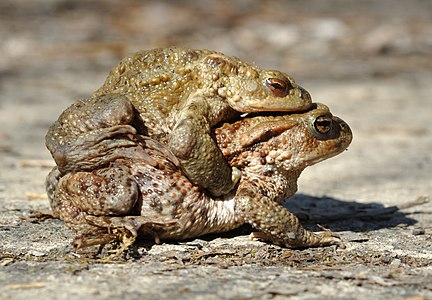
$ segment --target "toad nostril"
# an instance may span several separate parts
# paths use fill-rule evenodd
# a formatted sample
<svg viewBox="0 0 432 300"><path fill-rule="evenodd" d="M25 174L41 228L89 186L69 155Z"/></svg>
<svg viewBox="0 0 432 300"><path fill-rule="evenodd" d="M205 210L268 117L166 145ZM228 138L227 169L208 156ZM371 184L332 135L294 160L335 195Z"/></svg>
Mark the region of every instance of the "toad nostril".
<svg viewBox="0 0 432 300"><path fill-rule="evenodd" d="M286 90L289 91L294 88L294 87L290 80L287 80L286 83Z"/></svg>
<svg viewBox="0 0 432 300"><path fill-rule="evenodd" d="M306 100L312 101L312 97L311 97L310 93L300 86L298 86L301 92L301 98L305 99Z"/></svg>

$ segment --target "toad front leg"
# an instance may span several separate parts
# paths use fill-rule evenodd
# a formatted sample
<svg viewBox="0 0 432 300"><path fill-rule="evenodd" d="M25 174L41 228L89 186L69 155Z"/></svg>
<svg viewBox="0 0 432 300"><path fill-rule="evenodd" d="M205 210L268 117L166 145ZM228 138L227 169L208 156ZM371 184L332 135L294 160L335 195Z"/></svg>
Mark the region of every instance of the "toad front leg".
<svg viewBox="0 0 432 300"><path fill-rule="evenodd" d="M112 94L104 96L77 101L62 113L58 120L50 127L46 137L46 144L58 166L59 171L63 174L70 172L84 170L91 170L104 165L124 155L117 151L124 152L124 148L136 146L138 144L135 137L136 133L136 129L130 125L133 121L134 117L134 109L127 97L116 94Z"/></svg>
<svg viewBox="0 0 432 300"><path fill-rule="evenodd" d="M242 184L239 188L237 192L245 220L247 222L264 234L265 238L276 244L290 248L320 247L321 246L338 245L343 247L343 243L338 235L328 230L318 233L311 232L304 228L296 216L270 198L261 194L256 187L250 184Z"/></svg>
<svg viewBox="0 0 432 300"><path fill-rule="evenodd" d="M214 196L219 196L227 193L232 190L239 180L241 173L237 168L231 168L220 149L212 138L210 134L211 127L215 125L219 120L219 116L212 112L205 97L196 94L190 101L186 108L182 110L170 136L169 145L170 149L179 160L184 174L195 184L208 190ZM217 106L218 113L223 112L223 108ZM214 98L214 102L218 101Z"/></svg>

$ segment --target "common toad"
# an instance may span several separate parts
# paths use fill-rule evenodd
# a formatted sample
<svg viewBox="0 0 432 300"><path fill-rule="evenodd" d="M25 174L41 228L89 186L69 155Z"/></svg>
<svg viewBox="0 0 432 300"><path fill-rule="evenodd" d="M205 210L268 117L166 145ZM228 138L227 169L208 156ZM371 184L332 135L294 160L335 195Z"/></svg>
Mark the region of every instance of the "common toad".
<svg viewBox="0 0 432 300"><path fill-rule="evenodd" d="M231 169L220 150L210 135L211 128L220 122L227 121L243 113L270 111L298 111L307 109L312 103L309 93L296 84L292 78L282 72L262 69L233 57L209 50L194 50L178 48L163 48L138 52L126 57L112 70L102 87L94 93L91 98L78 101L68 108L50 128L46 138L46 144L58 166L61 174L76 171L92 171L119 157L116 149L137 146L137 135L146 135L168 146L179 161L183 172L192 182L207 190L214 196L225 194L232 190L242 174L236 169Z"/></svg>
<svg viewBox="0 0 432 300"><path fill-rule="evenodd" d="M145 147L138 146L124 148L123 158L112 161L109 166L88 172L82 171L68 173L62 177L56 168L48 178L47 186L52 195L51 204L54 214L77 232L75 246L80 247L111 242L127 235L132 236L142 235L160 240L179 240L233 229L248 222L273 243L292 248L341 244L340 238L331 231L313 233L302 227L297 218L279 203L296 192L298 177L304 168L341 153L351 142L352 134L348 125L342 120L332 115L327 107L321 104L315 104L309 111L297 114L252 116L215 128L214 133L218 145L230 165L239 169L243 174L238 187L227 195L212 197L205 193L182 173L176 159L165 145L142 136Z"/></svg>

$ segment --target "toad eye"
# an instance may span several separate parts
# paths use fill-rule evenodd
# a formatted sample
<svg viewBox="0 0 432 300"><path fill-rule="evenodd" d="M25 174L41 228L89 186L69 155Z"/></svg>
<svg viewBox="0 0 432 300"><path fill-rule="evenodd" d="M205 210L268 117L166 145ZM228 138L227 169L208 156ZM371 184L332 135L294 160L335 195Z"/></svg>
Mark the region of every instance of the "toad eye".
<svg viewBox="0 0 432 300"><path fill-rule="evenodd" d="M326 115L317 117L314 123L314 128L317 134L327 134L331 129L332 123L332 119L328 116L324 116Z"/></svg>
<svg viewBox="0 0 432 300"><path fill-rule="evenodd" d="M270 78L266 79L265 83L269 90L277 97L284 97L288 95L289 90L293 88L293 86L288 81L276 78Z"/></svg>

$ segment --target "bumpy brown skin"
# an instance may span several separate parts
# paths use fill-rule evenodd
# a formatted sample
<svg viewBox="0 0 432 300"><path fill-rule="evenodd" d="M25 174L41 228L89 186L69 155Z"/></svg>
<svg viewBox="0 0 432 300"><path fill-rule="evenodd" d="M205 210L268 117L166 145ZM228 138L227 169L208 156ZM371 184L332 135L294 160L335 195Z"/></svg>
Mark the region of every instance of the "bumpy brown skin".
<svg viewBox="0 0 432 300"><path fill-rule="evenodd" d="M170 147L175 156L179 159L183 171L193 183L207 189L212 195L217 196L228 193L240 179L239 171L233 172L209 134L210 129L222 121L228 121L241 113L269 111L298 111L306 109L311 105L310 95L298 85L287 75L278 71L264 70L235 58L212 51L175 48L163 48L136 53L123 59L118 66L114 67L103 85L91 98L78 101L66 110L51 127L46 137L46 145L51 152L62 175L74 171L93 170L122 156L116 149L127 147L137 146L137 134L149 136Z"/></svg>
<svg viewBox="0 0 432 300"><path fill-rule="evenodd" d="M296 192L298 177L304 168L340 153L351 143L352 135L349 126L340 119L332 116L326 106L318 104L310 111L300 114L273 116L256 116L221 126L214 131L217 142L230 164L242 171L242 178L236 190L222 197L210 197L189 181L181 172L174 156L162 145L155 141L147 140L145 148L135 147L136 159L119 159L112 162L110 166L90 172L68 173L57 182L56 170L48 178L48 188L54 192L51 202L54 214L78 233L74 244L79 247L108 242L122 238L118 228L134 236L139 234L160 240L189 238L211 233L227 231L249 222L275 244L293 248L341 244L339 237L330 231L313 233L303 228L296 217L278 203Z"/></svg>

